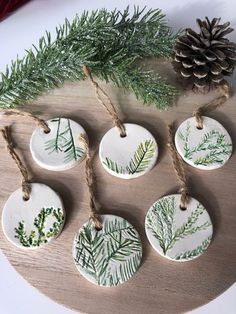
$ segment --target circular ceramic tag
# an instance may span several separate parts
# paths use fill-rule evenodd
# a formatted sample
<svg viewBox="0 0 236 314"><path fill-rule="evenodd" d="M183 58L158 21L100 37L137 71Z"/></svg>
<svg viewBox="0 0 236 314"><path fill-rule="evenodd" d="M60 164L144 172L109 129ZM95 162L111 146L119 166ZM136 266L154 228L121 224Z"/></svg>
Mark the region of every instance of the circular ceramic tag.
<svg viewBox="0 0 236 314"><path fill-rule="evenodd" d="M187 261L198 257L205 251L210 244L213 232L213 229L210 217L203 205L193 198L190 198L188 206L186 210L180 209L180 204L181 194L172 194L164 197L155 202L148 211L145 221L145 228L148 239L155 250L161 255L169 259L176 261Z"/></svg>
<svg viewBox="0 0 236 314"><path fill-rule="evenodd" d="M31 186L31 190L30 199L26 201L23 200L22 193L22 189L19 189L12 193L5 204L2 214L2 225L3 231L7 239L13 244L20 248L31 249L35 249L44 246L59 235L63 227L65 216L63 205L61 200L57 193L44 184L34 183Z"/></svg>
<svg viewBox="0 0 236 314"><path fill-rule="evenodd" d="M152 169L156 162L158 154L158 147L154 137L150 132L141 126L134 124L128 123L124 124L127 136L123 137L120 136L116 128L112 128L104 135L100 144L99 153L100 160L106 171L115 176L125 179L129 179L138 177L146 173Z"/></svg>
<svg viewBox="0 0 236 314"><path fill-rule="evenodd" d="M47 121L47 123L51 131L48 133L46 133L39 127L33 132L30 143L30 148L33 158L38 165L48 170L59 171L65 170L69 169L73 167L83 159L84 155L84 150L82 144L78 142L80 134L85 134L85 130L77 123L70 119L64 118L54 118Z"/></svg>
<svg viewBox="0 0 236 314"><path fill-rule="evenodd" d="M232 141L228 133L222 125L217 121L209 117L203 116L203 129L198 129L196 126L196 121L194 117L188 119L183 122L179 127L176 133L175 138L175 142L176 148L178 152L184 160L184 161L193 166L200 169L209 170L215 169L223 166L227 162L230 157L232 153Z"/></svg>
<svg viewBox="0 0 236 314"><path fill-rule="evenodd" d="M140 265L142 254L142 248L140 239L138 233L131 224L124 219L120 217L112 215L101 215L103 227L100 231L95 230L90 221L86 222L75 237L73 245L73 257L78 271L88 280L96 285L105 286L115 286L123 283L132 277Z"/></svg>

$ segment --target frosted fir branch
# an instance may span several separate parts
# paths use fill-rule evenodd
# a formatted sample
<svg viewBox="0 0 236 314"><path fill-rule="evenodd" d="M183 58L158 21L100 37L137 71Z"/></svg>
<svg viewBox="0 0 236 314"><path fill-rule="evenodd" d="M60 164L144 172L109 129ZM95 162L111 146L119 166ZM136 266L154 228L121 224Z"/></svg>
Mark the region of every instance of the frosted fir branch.
<svg viewBox="0 0 236 314"><path fill-rule="evenodd" d="M80 81L86 79L81 67L85 64L91 69L92 73L102 80L109 81L120 87L133 91L138 98L147 104L153 104L160 109L165 109L171 104L176 94L175 88L169 85L157 74L137 68L136 61L148 57L169 57L178 34L173 34L171 28L166 24L165 17L159 9L152 10L140 9L137 6L131 14L128 8L122 12L115 10L110 12L104 9L90 12L84 11L80 16L76 16L72 22L65 20L64 24L56 28L56 39L53 41L48 31L44 37L40 38L38 45L33 45L31 49L27 50L24 58L13 61L1 75L0 88L0 108L12 108L34 99L45 92L56 87L63 85L66 80L73 81Z"/></svg>

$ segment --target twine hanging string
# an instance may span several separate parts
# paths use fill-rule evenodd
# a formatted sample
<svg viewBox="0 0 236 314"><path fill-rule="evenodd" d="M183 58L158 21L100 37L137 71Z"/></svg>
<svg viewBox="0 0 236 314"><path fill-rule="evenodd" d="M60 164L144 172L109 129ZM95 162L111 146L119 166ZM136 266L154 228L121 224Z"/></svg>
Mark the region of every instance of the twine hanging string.
<svg viewBox="0 0 236 314"><path fill-rule="evenodd" d="M172 158L173 166L177 176L177 178L180 184L181 199L180 204L180 208L183 210L187 209L187 205L189 200L189 191L187 183L187 180L184 168L183 162L176 149L174 143L174 135L173 124L169 124L171 125L168 125L168 144L167 144L170 150L170 153Z"/></svg>
<svg viewBox="0 0 236 314"><path fill-rule="evenodd" d="M1 112L5 115L9 115L19 117L24 117L29 118L36 122L37 125L43 129L45 133L50 133L50 131L51 131L46 122L42 119L41 119L29 112L25 112L17 109L2 109Z"/></svg>
<svg viewBox="0 0 236 314"><path fill-rule="evenodd" d="M126 135L125 127L124 126L120 119L116 110L111 100L105 91L100 87L98 83L94 80L90 70L88 67L89 66L84 65L83 67L83 71L85 74L89 79L91 83L94 87L95 88L95 92L97 99L99 102L106 110L111 117L114 125L115 126L117 127L121 137L125 137ZM102 96L104 97L104 98L108 104L108 105L103 101Z"/></svg>
<svg viewBox="0 0 236 314"><path fill-rule="evenodd" d="M20 158L16 152L15 152L10 133L10 127L7 127L7 126L0 130L3 137L6 143L6 148L12 158L15 162L17 166L20 171L23 178L22 179L22 184L21 182L22 187L23 197L24 201L29 200L30 196L31 188L29 180L28 172L26 168L23 164Z"/></svg>
<svg viewBox="0 0 236 314"><path fill-rule="evenodd" d="M203 127L202 115L203 115L216 109L221 106L228 100L230 92L229 85L225 83L219 87L219 90L221 95L212 101L206 104L205 104L196 110L193 114L195 116L196 122L196 126L198 129L202 129Z"/></svg>
<svg viewBox="0 0 236 314"><path fill-rule="evenodd" d="M102 225L101 221L100 216L96 207L95 201L94 184L94 179L92 166L92 162L89 150L89 146L87 137L83 134L80 135L80 140L83 144L85 151L85 167L86 183L88 187L89 193L89 206L90 208L89 217L93 225L96 230L100 230L102 229Z"/></svg>

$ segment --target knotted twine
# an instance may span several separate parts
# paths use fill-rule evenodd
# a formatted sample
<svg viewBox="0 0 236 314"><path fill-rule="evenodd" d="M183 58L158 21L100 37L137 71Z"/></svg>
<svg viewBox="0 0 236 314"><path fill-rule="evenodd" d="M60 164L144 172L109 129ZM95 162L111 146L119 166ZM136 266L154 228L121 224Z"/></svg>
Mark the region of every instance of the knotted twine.
<svg viewBox="0 0 236 314"><path fill-rule="evenodd" d="M121 137L125 137L126 135L125 127L124 126L120 119L116 110L111 100L107 94L99 85L94 79L88 66L84 65L83 67L83 71L88 78L89 78L92 85L95 89L95 94L98 101L102 106L108 113L111 116L113 123L114 126L117 127ZM108 104L108 105L103 101L102 96L104 97Z"/></svg>
<svg viewBox="0 0 236 314"><path fill-rule="evenodd" d="M221 106L228 100L230 92L229 85L225 83L219 87L219 91L221 95L212 101L208 103L205 104L197 109L193 114L195 116L196 122L196 126L198 129L202 129L203 127L202 115L203 115L216 109Z"/></svg>
<svg viewBox="0 0 236 314"><path fill-rule="evenodd" d="M49 133L51 131L46 122L42 119L41 119L29 112L25 112L17 109L2 109L0 112L4 115L9 115L19 117L23 117L30 118L34 121L35 121L37 125L43 129L45 133Z"/></svg>
<svg viewBox="0 0 236 314"><path fill-rule="evenodd" d="M189 200L189 190L188 188L186 175L185 173L183 161L176 149L174 143L174 129L173 124L169 124L171 125L168 125L168 144L167 144L169 148L172 160L173 166L179 182L180 186L181 199L180 202L180 208L183 210L187 209L187 205Z"/></svg>
<svg viewBox="0 0 236 314"><path fill-rule="evenodd" d="M20 158L16 152L15 152L11 136L10 131L10 127L7 126L0 130L3 137L6 143L6 148L8 152L12 158L15 162L17 166L20 171L23 178L22 177L22 182L21 184L22 188L23 198L25 201L30 199L31 186L30 185L28 172L26 168L23 164Z"/></svg>
<svg viewBox="0 0 236 314"><path fill-rule="evenodd" d="M100 215L98 212L95 202L94 180L92 164L92 162L89 150L89 146L87 137L83 134L80 135L80 140L82 143L84 147L85 151L85 169L86 183L88 188L89 194L89 218L91 221L93 225L96 230L100 230L102 229L102 225Z"/></svg>

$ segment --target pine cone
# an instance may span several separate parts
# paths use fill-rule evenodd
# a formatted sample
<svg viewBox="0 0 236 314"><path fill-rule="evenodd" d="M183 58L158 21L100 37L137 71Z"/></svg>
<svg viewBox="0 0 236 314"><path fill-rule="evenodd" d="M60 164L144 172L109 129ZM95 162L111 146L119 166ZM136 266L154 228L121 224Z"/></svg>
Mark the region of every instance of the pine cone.
<svg viewBox="0 0 236 314"><path fill-rule="evenodd" d="M173 59L172 63L175 71L183 78L185 83L192 86L193 89L202 90L207 90L219 86L222 82L225 76L232 75L236 61L236 44L223 37L233 31L233 29L229 27L230 23L219 24L220 22L220 18L215 18L211 21L206 17L203 21L196 19L197 23L200 28L200 33L198 34L190 28L186 28L185 35L179 37L174 48Z"/></svg>

